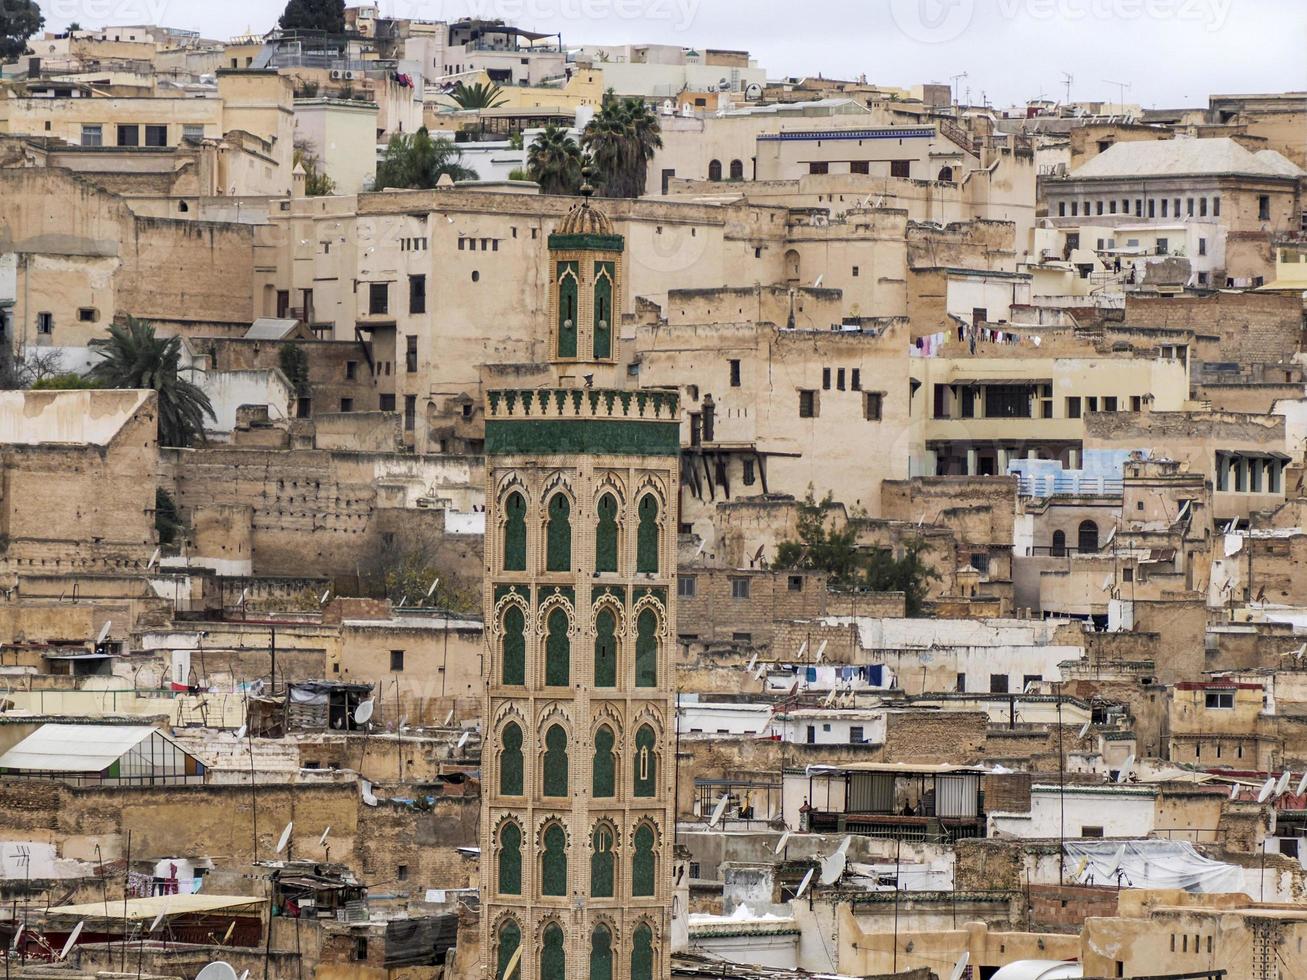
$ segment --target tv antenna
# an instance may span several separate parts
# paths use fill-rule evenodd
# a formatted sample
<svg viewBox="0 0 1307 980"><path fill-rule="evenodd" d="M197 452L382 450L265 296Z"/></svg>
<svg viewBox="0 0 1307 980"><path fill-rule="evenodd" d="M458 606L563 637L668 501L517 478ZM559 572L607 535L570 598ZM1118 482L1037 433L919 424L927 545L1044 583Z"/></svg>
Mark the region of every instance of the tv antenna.
<svg viewBox="0 0 1307 980"><path fill-rule="evenodd" d="M1065 93L1064 105L1070 106L1071 101L1071 87L1074 77L1071 73L1065 72L1061 72Z"/></svg>
<svg viewBox="0 0 1307 980"><path fill-rule="evenodd" d="M1104 79L1103 81L1107 84L1118 87L1118 105L1120 114L1124 116L1124 98L1125 92L1131 88L1131 82Z"/></svg>

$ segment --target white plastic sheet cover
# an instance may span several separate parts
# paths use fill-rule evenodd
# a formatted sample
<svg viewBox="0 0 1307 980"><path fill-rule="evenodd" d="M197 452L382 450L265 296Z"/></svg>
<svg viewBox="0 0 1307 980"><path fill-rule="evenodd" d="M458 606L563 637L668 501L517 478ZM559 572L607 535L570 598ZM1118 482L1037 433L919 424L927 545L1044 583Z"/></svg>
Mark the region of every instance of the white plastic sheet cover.
<svg viewBox="0 0 1307 980"><path fill-rule="evenodd" d="M1120 886L1141 888L1180 889L1193 893L1245 893L1244 873L1240 867L1206 858L1187 841L1150 840L1118 841L1066 841L1064 845L1069 865L1077 872L1077 881L1099 885L1116 885L1120 874Z"/></svg>

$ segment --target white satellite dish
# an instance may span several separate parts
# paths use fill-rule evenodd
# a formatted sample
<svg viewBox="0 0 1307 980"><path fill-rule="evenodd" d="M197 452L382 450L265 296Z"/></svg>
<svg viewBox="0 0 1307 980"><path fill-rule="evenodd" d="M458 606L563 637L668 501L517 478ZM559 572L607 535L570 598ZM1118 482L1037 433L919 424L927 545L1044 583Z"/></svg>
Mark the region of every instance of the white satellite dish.
<svg viewBox="0 0 1307 980"><path fill-rule="evenodd" d="M468 742L471 736L471 731L464 731L457 742L456 749L461 750Z"/></svg>
<svg viewBox="0 0 1307 980"><path fill-rule="evenodd" d="M1132 752L1127 757L1118 774L1116 782L1119 784L1126 782L1130 775L1135 761L1135 756Z"/></svg>
<svg viewBox="0 0 1307 980"><path fill-rule="evenodd" d="M793 832L785 831L781 836L774 851L774 856L779 856L787 844Z"/></svg>
<svg viewBox="0 0 1307 980"><path fill-rule="evenodd" d="M442 727L449 727L452 723L454 716L454 710L455 709L451 708L447 715Z"/></svg>
<svg viewBox="0 0 1307 980"><path fill-rule="evenodd" d="M195 980L238 980L238 975L232 966L224 961L215 961L205 966L197 975Z"/></svg>
<svg viewBox="0 0 1307 980"><path fill-rule="evenodd" d="M167 913L167 905L165 905L156 916L149 928L148 932L151 934L157 930L165 917Z"/></svg>
<svg viewBox="0 0 1307 980"><path fill-rule="evenodd" d="M1080 729L1077 737L1082 740L1089 731L1092 722L1086 721Z"/></svg>
<svg viewBox="0 0 1307 980"><path fill-rule="evenodd" d="M278 841L275 852L279 854L285 850L290 840L293 828L293 822L289 822L284 829Z"/></svg>
<svg viewBox="0 0 1307 980"><path fill-rule="evenodd" d="M152 569L158 562L161 555L161 549L157 546L147 564L147 570Z"/></svg>
<svg viewBox="0 0 1307 980"><path fill-rule="evenodd" d="M960 980L966 970L969 963L969 951L964 951L955 964L950 975L950 980Z"/></svg>
<svg viewBox="0 0 1307 980"><path fill-rule="evenodd" d="M374 703L372 699L367 699L358 704L354 713L354 720L355 724L362 725L366 723L372 718L374 710Z"/></svg>
<svg viewBox="0 0 1307 980"><path fill-rule="evenodd" d="M1114 856L1112 863L1111 868L1108 872L1109 876L1115 876L1120 869L1126 850L1125 844L1119 846Z"/></svg>
<svg viewBox="0 0 1307 980"><path fill-rule="evenodd" d="M1282 773L1276 784L1275 795L1277 798L1285 793L1287 789L1292 776L1291 771L1287 770Z"/></svg>
<svg viewBox="0 0 1307 980"><path fill-rule="evenodd" d="M245 969L240 975L239 980L248 980L250 973L250 969Z"/></svg>
<svg viewBox="0 0 1307 980"><path fill-rule="evenodd" d="M721 820L727 805L729 798L728 793L722 793L716 805L709 821L709 827L714 827L718 825Z"/></svg>
<svg viewBox="0 0 1307 980"><path fill-rule="evenodd" d="M757 663L758 655L756 650L751 656L746 667L746 672L750 672L753 671Z"/></svg>
<svg viewBox="0 0 1307 980"><path fill-rule="evenodd" d="M827 645L827 641L823 639L819 645L815 655L815 661L819 663L823 661L824 651Z"/></svg>
<svg viewBox="0 0 1307 980"><path fill-rule="evenodd" d="M322 834L319 840L319 846L324 846L326 842L331 829L331 825L328 825Z"/></svg>
<svg viewBox="0 0 1307 980"><path fill-rule="evenodd" d="M822 884L827 885L832 884L840 879L847 865L847 852L852 837L846 836L841 843L839 848L821 862L821 875L820 880Z"/></svg>
<svg viewBox="0 0 1307 980"><path fill-rule="evenodd" d="M234 736L237 741L238 741L245 737L247 730L247 726L243 724L235 731Z"/></svg>
<svg viewBox="0 0 1307 980"><path fill-rule="evenodd" d="M111 628L112 622L111 620L106 620L99 633L95 642L97 646L105 642L109 634Z"/></svg>
<svg viewBox="0 0 1307 980"><path fill-rule="evenodd" d="M1237 783L1231 784L1231 789L1229 798L1232 800L1236 800L1241 786Z"/></svg>
<svg viewBox="0 0 1307 980"><path fill-rule="evenodd" d="M331 593L330 589L324 591L319 601L320 606L325 605L330 597Z"/></svg>
<svg viewBox="0 0 1307 980"><path fill-rule="evenodd" d="M815 873L816 869L809 869L795 894L796 899L801 897L807 889Z"/></svg>
<svg viewBox="0 0 1307 980"><path fill-rule="evenodd" d="M436 577L429 588L426 593L426 598L430 599L434 593L440 581L439 577Z"/></svg>
<svg viewBox="0 0 1307 980"><path fill-rule="evenodd" d="M746 99L755 100L762 97L763 92L762 86L757 83L750 83L745 90Z"/></svg>
<svg viewBox="0 0 1307 980"><path fill-rule="evenodd" d="M84 920L77 923L69 935L59 955L61 961L65 959L78 939L84 927Z"/></svg>
<svg viewBox="0 0 1307 980"><path fill-rule="evenodd" d="M1305 790L1307 790L1307 771L1305 771L1298 783L1295 790L1295 795L1302 796Z"/></svg>
<svg viewBox="0 0 1307 980"><path fill-rule="evenodd" d="M1258 794L1257 799L1257 803L1264 803L1270 796L1274 789L1275 783L1274 777L1268 777Z"/></svg>

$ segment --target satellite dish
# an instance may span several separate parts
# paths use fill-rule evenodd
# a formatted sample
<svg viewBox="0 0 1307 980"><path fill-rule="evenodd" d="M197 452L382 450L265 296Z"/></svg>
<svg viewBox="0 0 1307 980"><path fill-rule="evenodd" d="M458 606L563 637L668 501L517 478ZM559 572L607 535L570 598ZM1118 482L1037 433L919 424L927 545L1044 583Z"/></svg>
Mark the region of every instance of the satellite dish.
<svg viewBox="0 0 1307 980"><path fill-rule="evenodd" d="M232 966L224 961L215 961L205 966L196 976L196 980L239 980L236 972Z"/></svg>
<svg viewBox="0 0 1307 980"><path fill-rule="evenodd" d="M715 807L712 815L709 821L709 827L714 827L718 825L721 820L728 802L730 796L726 793L722 793Z"/></svg>
<svg viewBox="0 0 1307 980"><path fill-rule="evenodd" d="M447 715L443 725L443 727L449 727L452 723L454 716L454 710L455 709L451 708Z"/></svg>
<svg viewBox="0 0 1307 980"><path fill-rule="evenodd" d="M1116 782L1119 784L1125 782L1129 777L1135 761L1135 756L1132 752L1127 757L1121 769L1118 774Z"/></svg>
<svg viewBox="0 0 1307 980"><path fill-rule="evenodd" d="M1124 844L1119 846L1114 856L1111 868L1108 875L1115 875L1120 869L1125 854L1126 848Z"/></svg>
<svg viewBox="0 0 1307 980"><path fill-rule="evenodd" d="M1092 722L1086 721L1080 729L1077 737L1080 739L1084 738L1088 732Z"/></svg>
<svg viewBox="0 0 1307 980"><path fill-rule="evenodd" d="M1237 798L1240 788L1239 783L1235 783L1231 785L1230 797L1229 795L1230 800L1234 800Z"/></svg>
<svg viewBox="0 0 1307 980"><path fill-rule="evenodd" d="M1277 798L1285 793L1288 787L1292 775L1291 771L1286 770L1282 774L1276 784L1275 795Z"/></svg>
<svg viewBox="0 0 1307 980"><path fill-rule="evenodd" d="M746 672L750 672L754 670L758 657L756 650L751 656L746 667Z"/></svg>
<svg viewBox="0 0 1307 980"><path fill-rule="evenodd" d="M779 856L780 854L787 844L792 834L790 831L785 831L781 836L774 851L774 856Z"/></svg>
<svg viewBox="0 0 1307 980"><path fill-rule="evenodd" d="M796 899L802 896L807 889L815 873L816 869L809 869L795 894Z"/></svg>
<svg viewBox="0 0 1307 980"><path fill-rule="evenodd" d="M161 549L157 546L147 564L147 570L152 569L158 562L161 555Z"/></svg>
<svg viewBox="0 0 1307 980"><path fill-rule="evenodd" d="M248 980L250 974L250 970L246 968L240 975L239 980Z"/></svg>
<svg viewBox="0 0 1307 980"><path fill-rule="evenodd" d="M358 704L354 713L354 719L355 724L362 725L366 723L372 718L374 710L374 703L372 699L367 699Z"/></svg>
<svg viewBox="0 0 1307 980"><path fill-rule="evenodd" d="M823 639L819 645L815 655L815 660L819 663L823 661L824 651L827 645L827 640Z"/></svg>
<svg viewBox="0 0 1307 980"><path fill-rule="evenodd" d="M1307 790L1307 772L1306 770L1300 779L1295 790L1295 795L1299 796L1303 795L1304 791Z"/></svg>
<svg viewBox="0 0 1307 980"><path fill-rule="evenodd" d="M58 957L61 961L65 959L79 937L84 927L84 920L80 920L74 927L67 939ZM215 978L208 978L208 980L215 980Z"/></svg>
<svg viewBox="0 0 1307 980"><path fill-rule="evenodd" d="M426 593L426 598L430 599L434 593L440 581L439 577L436 577L429 588Z"/></svg>
<svg viewBox="0 0 1307 980"><path fill-rule="evenodd" d="M757 83L750 83L745 90L745 97L749 100L755 100L762 97L763 91L762 86Z"/></svg>
<svg viewBox="0 0 1307 980"><path fill-rule="evenodd" d="M234 736L237 741L238 741L245 737L247 733L247 726L243 724L235 731Z"/></svg>
<svg viewBox="0 0 1307 980"><path fill-rule="evenodd" d="M112 622L111 620L106 620L101 629L97 637L96 642L97 646L105 642L110 631Z"/></svg>
<svg viewBox="0 0 1307 980"><path fill-rule="evenodd" d="M331 593L330 589L327 589L322 595L319 601L320 606L325 605L330 597Z"/></svg>
<svg viewBox="0 0 1307 980"><path fill-rule="evenodd" d="M843 874L847 864L847 851L851 841L851 836L845 836L838 849L828 857L822 860L820 883L828 885L838 881Z"/></svg>
<svg viewBox="0 0 1307 980"><path fill-rule="evenodd" d="M717 87L720 92L725 92L730 90L731 86L729 79L723 77L718 81Z"/></svg>
<svg viewBox="0 0 1307 980"><path fill-rule="evenodd" d="M808 643L805 639L801 644L796 654L796 659L800 659L804 657L808 647Z"/></svg>
<svg viewBox="0 0 1307 980"><path fill-rule="evenodd" d="M950 976L950 980L960 980L966 970L969 963L969 951L964 951L955 964Z"/></svg>
<svg viewBox="0 0 1307 980"><path fill-rule="evenodd" d="M674 112L674 105L671 99L664 99L661 106L660 114L664 116L671 116Z"/></svg>
<svg viewBox="0 0 1307 980"><path fill-rule="evenodd" d="M471 731L464 731L457 742L456 749L461 750L468 742L471 736Z"/></svg>
<svg viewBox="0 0 1307 980"><path fill-rule="evenodd" d="M289 822L284 829L279 839L275 852L279 854L285 850L290 840L293 828L293 822Z"/></svg>
<svg viewBox="0 0 1307 980"><path fill-rule="evenodd" d="M319 846L324 846L326 842L331 828L329 824L322 834L319 840Z"/></svg>
<svg viewBox="0 0 1307 980"><path fill-rule="evenodd" d="M1264 803L1271 794L1275 785L1274 777L1268 777L1258 794L1257 799L1257 803Z"/></svg>
<svg viewBox="0 0 1307 980"><path fill-rule="evenodd" d="M165 905L156 916L149 928L148 932L152 934L158 929L167 912L167 906L165 902Z"/></svg>

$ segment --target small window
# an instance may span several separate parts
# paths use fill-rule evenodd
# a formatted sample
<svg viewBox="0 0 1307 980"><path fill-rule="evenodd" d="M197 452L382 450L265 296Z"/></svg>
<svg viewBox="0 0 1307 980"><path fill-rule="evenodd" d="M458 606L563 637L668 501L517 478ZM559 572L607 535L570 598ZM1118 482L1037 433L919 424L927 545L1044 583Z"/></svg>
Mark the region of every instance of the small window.
<svg viewBox="0 0 1307 980"><path fill-rule="evenodd" d="M418 338L413 335L406 336L406 350L405 354L406 362L406 371L409 373L415 373L418 369L418 350L417 346Z"/></svg>
<svg viewBox="0 0 1307 980"><path fill-rule="evenodd" d="M829 164L824 161L811 161L809 164L809 174L825 174L829 173Z"/></svg>
<svg viewBox="0 0 1307 980"><path fill-rule="evenodd" d="M1102 838L1104 835L1104 830L1102 826L1081 826L1081 838Z"/></svg>
<svg viewBox="0 0 1307 980"><path fill-rule="evenodd" d="M822 369L822 389L827 391L831 389L831 369L827 367Z"/></svg>
<svg viewBox="0 0 1307 980"><path fill-rule="evenodd" d="M864 419L874 421L882 420L883 394L878 392L864 392Z"/></svg>
<svg viewBox="0 0 1307 980"><path fill-rule="evenodd" d="M860 161L856 160L850 162L850 173L866 175L870 174L869 161L863 160Z"/></svg>
<svg viewBox="0 0 1307 980"><path fill-rule="evenodd" d="M743 482L746 486L752 486L756 481L756 469L754 460L747 459L742 462Z"/></svg>
<svg viewBox="0 0 1307 980"><path fill-rule="evenodd" d="M407 865L402 864L397 866L396 873L396 877L398 881L404 881L408 880L409 870Z"/></svg>
<svg viewBox="0 0 1307 980"><path fill-rule="evenodd" d="M355 380L357 373L357 362L351 360L346 362L345 369L345 376L346 380Z"/></svg>
<svg viewBox="0 0 1307 980"><path fill-rule="evenodd" d="M860 368L852 368L850 376L850 386L853 391L861 390L861 385Z"/></svg>
<svg viewBox="0 0 1307 980"><path fill-rule="evenodd" d="M353 961L366 961L368 956L368 941L366 936L354 936Z"/></svg>
<svg viewBox="0 0 1307 980"><path fill-rule="evenodd" d="M391 412L395 411L396 403L396 397L394 393L383 393L379 395L379 410L385 412Z"/></svg>
<svg viewBox="0 0 1307 980"><path fill-rule="evenodd" d="M139 125L117 125L117 146L122 147L134 147L140 145Z"/></svg>
<svg viewBox="0 0 1307 980"><path fill-rule="evenodd" d="M1103 408L1104 412L1116 412L1118 407L1118 400L1116 396L1105 396L1103 399Z"/></svg>
<svg viewBox="0 0 1307 980"><path fill-rule="evenodd" d="M165 125L145 125L145 145L148 147L165 147L168 143L168 127Z"/></svg>
<svg viewBox="0 0 1307 980"><path fill-rule="evenodd" d="M101 125L83 125L81 133L81 145L84 147L99 147L103 145L103 129Z"/></svg>
<svg viewBox="0 0 1307 980"><path fill-rule="evenodd" d="M1270 220L1270 195L1258 195L1258 216L1259 220L1266 221Z"/></svg>
<svg viewBox="0 0 1307 980"><path fill-rule="evenodd" d="M409 275L409 314L422 314L426 312L426 275Z"/></svg>
<svg viewBox="0 0 1307 980"><path fill-rule="evenodd" d="M375 315L388 313L388 283L370 283L369 288L369 312Z"/></svg>
<svg viewBox="0 0 1307 980"><path fill-rule="evenodd" d="M955 680L955 691L959 693L966 693L966 676L965 672L957 672Z"/></svg>
<svg viewBox="0 0 1307 980"><path fill-rule="evenodd" d="M471 273L471 282L479 282L480 274L478 270L473 270Z"/></svg>
<svg viewBox="0 0 1307 980"><path fill-rule="evenodd" d="M990 674L990 693L1008 693L1009 689L1009 678L1007 674Z"/></svg>
<svg viewBox="0 0 1307 980"><path fill-rule="evenodd" d="M732 635L732 640L737 643L746 644L752 644L752 632L734 632Z"/></svg>
<svg viewBox="0 0 1307 980"><path fill-rule="evenodd" d="M390 650L390 670L393 672L399 672L404 670L404 658L405 652L402 650Z"/></svg>
<svg viewBox="0 0 1307 980"><path fill-rule="evenodd" d="M340 398L340 412L345 413L352 412L354 407L354 402L352 398Z"/></svg>
<svg viewBox="0 0 1307 980"><path fill-rule="evenodd" d="M836 388L841 391L846 389L846 370L843 368L838 368L836 374Z"/></svg>
<svg viewBox="0 0 1307 980"><path fill-rule="evenodd" d="M1122 581L1128 583L1134 581L1134 569L1131 567L1125 567L1121 569Z"/></svg>
<svg viewBox="0 0 1307 980"><path fill-rule="evenodd" d="M890 165L890 176L897 178L910 178L911 160L893 160Z"/></svg>
<svg viewBox="0 0 1307 980"><path fill-rule="evenodd" d="M38 312L36 320L36 325L38 334L49 335L53 333L53 314L49 312Z"/></svg>
<svg viewBox="0 0 1307 980"><path fill-rule="evenodd" d="M79 322L92 323L97 322L99 318L98 310L92 308L78 308L77 318Z"/></svg>
<svg viewBox="0 0 1307 980"><path fill-rule="evenodd" d="M800 575L789 575L787 582L788 591L793 592L799 592L803 590L804 584L804 576Z"/></svg>
<svg viewBox="0 0 1307 980"><path fill-rule="evenodd" d="M817 392L814 390L801 390L799 393L799 418L814 418L818 416L817 399Z"/></svg>
<svg viewBox="0 0 1307 980"><path fill-rule="evenodd" d="M182 129L182 139L198 141L204 139L204 126L201 124L183 124Z"/></svg>
<svg viewBox="0 0 1307 980"><path fill-rule="evenodd" d="M1160 237L1156 239L1156 254L1160 256L1164 256L1169 254L1169 240L1166 238Z"/></svg>
<svg viewBox="0 0 1307 980"><path fill-rule="evenodd" d="M1198 256L1207 256L1207 239L1201 236L1198 240Z"/></svg>
<svg viewBox="0 0 1307 980"><path fill-rule="evenodd" d="M741 363L739 359L729 359L730 383L730 387L740 387L741 383Z"/></svg>
<svg viewBox="0 0 1307 980"><path fill-rule="evenodd" d="M697 581L695 576L691 575L679 575L677 583L677 592L678 598L694 598L696 594Z"/></svg>
<svg viewBox="0 0 1307 980"><path fill-rule="evenodd" d="M415 431L416 415L416 395L406 395L404 401L404 429L407 433Z"/></svg>
<svg viewBox="0 0 1307 980"><path fill-rule="evenodd" d="M852 266L851 271L852 277L859 277L859 266L854 265L856 266Z"/></svg>
<svg viewBox="0 0 1307 980"><path fill-rule="evenodd" d="M731 586L732 598L736 600L746 600L750 598L751 579L743 577L731 578Z"/></svg>
<svg viewBox="0 0 1307 980"><path fill-rule="evenodd" d="M1205 693L1205 707L1211 709L1232 709L1234 706L1234 693L1229 691L1209 691Z"/></svg>
<svg viewBox="0 0 1307 980"><path fill-rule="evenodd" d="M850 726L849 735L849 740L850 744L861 744L865 741L864 734L864 730L863 726Z"/></svg>

